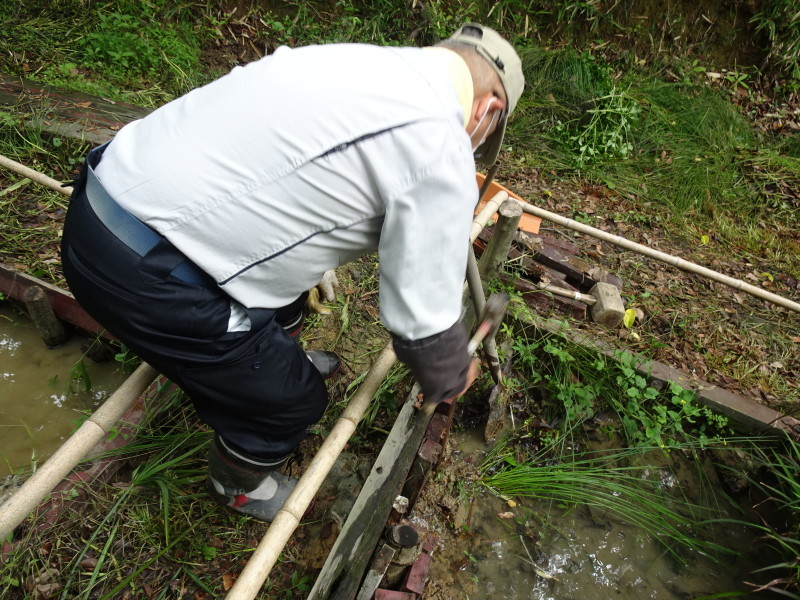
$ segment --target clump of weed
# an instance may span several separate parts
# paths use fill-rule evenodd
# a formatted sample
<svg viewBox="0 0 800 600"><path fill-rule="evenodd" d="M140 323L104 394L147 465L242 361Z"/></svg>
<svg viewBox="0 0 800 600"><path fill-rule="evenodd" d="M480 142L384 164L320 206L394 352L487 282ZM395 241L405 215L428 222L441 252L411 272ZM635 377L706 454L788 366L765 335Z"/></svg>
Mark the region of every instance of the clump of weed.
<svg viewBox="0 0 800 600"><path fill-rule="evenodd" d="M760 588L793 598L800 597L800 445L792 439L787 439L783 447L753 448L753 455L769 475L758 479L752 479L752 483L762 491L767 499L754 508L762 520L760 528L764 533L766 542L777 552L780 561L761 570L772 576L770 582Z"/></svg>
<svg viewBox="0 0 800 600"><path fill-rule="evenodd" d="M598 414L606 412L615 414L626 445L632 448L642 447L668 448L688 441L704 447L720 442L728 424L727 419L698 404L694 393L674 383L663 384L640 373L642 367L631 353L620 352L613 358L569 342L557 335L548 335L533 340L517 336L513 342L517 367L522 378L530 384L540 386L549 407L547 421L562 423L563 440L567 443L571 435ZM611 438L617 431L616 425L604 425L599 429Z"/></svg>

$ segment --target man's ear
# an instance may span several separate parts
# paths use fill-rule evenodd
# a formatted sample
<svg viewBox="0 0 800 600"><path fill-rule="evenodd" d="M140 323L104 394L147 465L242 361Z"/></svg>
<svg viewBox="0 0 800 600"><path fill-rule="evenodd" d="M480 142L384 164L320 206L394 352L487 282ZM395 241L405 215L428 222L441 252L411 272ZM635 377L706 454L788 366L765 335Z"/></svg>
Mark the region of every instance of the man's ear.
<svg viewBox="0 0 800 600"><path fill-rule="evenodd" d="M502 111L505 107L504 101L500 98L494 95L490 90L478 96L475 96L473 100L472 109L470 117L470 124L474 127L487 112L488 106L488 116L491 117L491 113L498 111Z"/></svg>

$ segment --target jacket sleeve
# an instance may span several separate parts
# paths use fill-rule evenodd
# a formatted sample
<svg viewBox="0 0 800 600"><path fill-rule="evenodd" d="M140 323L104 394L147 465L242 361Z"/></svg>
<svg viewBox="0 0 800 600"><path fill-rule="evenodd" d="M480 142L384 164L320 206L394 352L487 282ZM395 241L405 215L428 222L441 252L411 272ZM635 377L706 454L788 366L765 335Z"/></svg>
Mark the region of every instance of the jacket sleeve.
<svg viewBox="0 0 800 600"><path fill-rule="evenodd" d="M408 185L388 201L379 246L381 318L392 334L398 357L410 366L427 398L441 399L463 387L470 359L466 351L466 335L459 321L462 305L462 295L469 244L469 232L477 197L474 164L471 156L452 152L449 157L440 155L416 173Z"/></svg>

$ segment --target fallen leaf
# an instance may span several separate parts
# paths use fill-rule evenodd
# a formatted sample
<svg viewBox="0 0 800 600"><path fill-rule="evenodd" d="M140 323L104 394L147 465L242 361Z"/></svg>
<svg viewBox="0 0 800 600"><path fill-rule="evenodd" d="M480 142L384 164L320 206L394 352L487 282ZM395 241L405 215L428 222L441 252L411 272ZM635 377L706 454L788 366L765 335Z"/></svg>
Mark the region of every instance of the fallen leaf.
<svg viewBox="0 0 800 600"><path fill-rule="evenodd" d="M777 369L782 369L784 368L784 364L783 363L779 361L774 361L776 362L772 362L769 366L772 368Z"/></svg>
<svg viewBox="0 0 800 600"><path fill-rule="evenodd" d="M228 591L234 584L236 579L232 575L225 573L227 574L223 574L223 587L224 591Z"/></svg>
<svg viewBox="0 0 800 600"><path fill-rule="evenodd" d="M53 582L55 583L44 584L40 584L35 586L34 593L33 597L38 600L44 600L55 597L57 593L61 588L60 584Z"/></svg>
<svg viewBox="0 0 800 600"><path fill-rule="evenodd" d="M634 323L636 318L636 311L633 309L627 309L624 314L623 320L623 324L626 328L630 329Z"/></svg>

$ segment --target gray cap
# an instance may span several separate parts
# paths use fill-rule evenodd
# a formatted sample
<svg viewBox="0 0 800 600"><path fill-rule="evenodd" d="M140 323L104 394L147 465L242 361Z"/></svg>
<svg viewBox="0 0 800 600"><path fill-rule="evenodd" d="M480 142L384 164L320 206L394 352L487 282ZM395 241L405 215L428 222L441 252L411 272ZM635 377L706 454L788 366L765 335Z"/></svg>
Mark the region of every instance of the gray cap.
<svg viewBox="0 0 800 600"><path fill-rule="evenodd" d="M524 89L524 80L521 61L512 45L491 28L479 24L469 23L462 26L448 41L475 46L477 52L490 64L497 73L504 88L507 98L507 106L502 115L495 130L475 152L476 159L486 165L493 165L498 156L504 135L508 116L513 112Z"/></svg>

